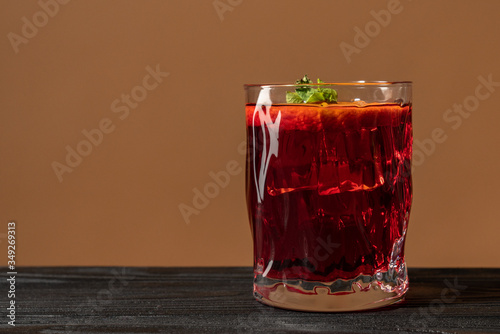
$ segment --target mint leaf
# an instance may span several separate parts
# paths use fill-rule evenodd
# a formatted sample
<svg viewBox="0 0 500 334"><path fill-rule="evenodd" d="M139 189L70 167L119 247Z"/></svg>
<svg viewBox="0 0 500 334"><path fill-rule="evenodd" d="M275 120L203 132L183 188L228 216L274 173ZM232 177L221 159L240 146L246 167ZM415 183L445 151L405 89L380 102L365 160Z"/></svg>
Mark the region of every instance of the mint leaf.
<svg viewBox="0 0 500 334"><path fill-rule="evenodd" d="M317 86L317 88L307 85L314 83L308 78L306 74L304 77L296 81L295 84L300 85L296 87L295 93L293 92L286 92L286 99L287 103L337 103L337 93L334 89L328 88L322 88L321 86ZM317 83L323 83L323 81L317 78Z"/></svg>
<svg viewBox="0 0 500 334"><path fill-rule="evenodd" d="M303 87L299 87L296 89L296 93L302 100L302 102L304 102L308 100L309 98L314 92L309 86L309 88Z"/></svg>
<svg viewBox="0 0 500 334"><path fill-rule="evenodd" d="M295 92L287 92L286 95L286 102L289 103L302 103L304 102L300 96Z"/></svg>
<svg viewBox="0 0 500 334"><path fill-rule="evenodd" d="M325 99L324 101L328 103L336 103L337 101L337 94L336 90L329 88L323 88L319 87L317 91L321 92Z"/></svg>
<svg viewBox="0 0 500 334"><path fill-rule="evenodd" d="M306 103L321 103L325 101L325 98L322 93L321 93L317 91L313 92L305 102Z"/></svg>
<svg viewBox="0 0 500 334"><path fill-rule="evenodd" d="M307 101L309 97L313 94L311 86L300 86L296 87L296 92L301 99L302 99L302 102ZM310 84L312 84L312 82L306 75L301 79L297 80L295 83L299 85Z"/></svg>
<svg viewBox="0 0 500 334"><path fill-rule="evenodd" d="M307 73L303 78L296 81L295 83L298 84L312 84L312 81L307 77Z"/></svg>
<svg viewBox="0 0 500 334"><path fill-rule="evenodd" d="M317 90L322 93L325 99L324 102L331 103L336 103L337 101L337 94L336 90L329 88L323 88L320 86L319 85ZM323 81L318 78L317 81L317 83L324 83Z"/></svg>

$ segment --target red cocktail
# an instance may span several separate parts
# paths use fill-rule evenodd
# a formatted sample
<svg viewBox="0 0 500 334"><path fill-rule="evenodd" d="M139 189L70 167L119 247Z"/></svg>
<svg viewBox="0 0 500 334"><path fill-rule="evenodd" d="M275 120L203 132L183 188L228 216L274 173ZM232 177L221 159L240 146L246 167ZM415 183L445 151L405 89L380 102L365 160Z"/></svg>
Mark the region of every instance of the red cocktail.
<svg viewBox="0 0 500 334"><path fill-rule="evenodd" d="M404 256L404 243L412 197L411 184L412 128L410 101L372 102L359 101L330 103L271 103L271 88L261 88L256 103L246 103L247 145L247 199L254 244L254 294L257 299L272 306L311 311L344 311L378 307L399 301L405 295L408 285Z"/></svg>

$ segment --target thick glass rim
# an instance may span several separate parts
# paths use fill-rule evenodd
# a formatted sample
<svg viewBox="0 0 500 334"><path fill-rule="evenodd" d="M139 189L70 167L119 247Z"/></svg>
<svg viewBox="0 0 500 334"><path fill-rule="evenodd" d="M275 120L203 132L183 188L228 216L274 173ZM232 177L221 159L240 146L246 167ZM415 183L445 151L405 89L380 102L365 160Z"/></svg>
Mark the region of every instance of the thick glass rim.
<svg viewBox="0 0 500 334"><path fill-rule="evenodd" d="M414 83L411 81L351 81L349 82L330 82L332 83L327 82L319 83L301 84L279 83L257 84L244 84L244 89L259 87L267 87L271 88L286 87L311 86L354 86L358 87L367 86L381 86L402 85L409 86Z"/></svg>

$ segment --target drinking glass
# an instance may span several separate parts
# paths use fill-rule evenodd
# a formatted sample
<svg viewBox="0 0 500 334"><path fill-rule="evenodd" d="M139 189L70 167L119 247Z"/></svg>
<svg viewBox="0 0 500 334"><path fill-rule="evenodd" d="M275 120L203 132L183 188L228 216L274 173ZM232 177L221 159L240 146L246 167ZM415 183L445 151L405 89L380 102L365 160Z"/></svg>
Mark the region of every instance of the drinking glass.
<svg viewBox="0 0 500 334"><path fill-rule="evenodd" d="M412 82L351 82L345 83L293 84L245 84L247 141L246 188L248 213L253 237L254 257L254 296L260 302L277 307L296 310L328 312L361 310L381 307L403 300L408 288L408 278L404 255L404 247L412 198L411 159L412 155ZM331 102L287 103L287 92L305 90L336 91L337 101Z"/></svg>

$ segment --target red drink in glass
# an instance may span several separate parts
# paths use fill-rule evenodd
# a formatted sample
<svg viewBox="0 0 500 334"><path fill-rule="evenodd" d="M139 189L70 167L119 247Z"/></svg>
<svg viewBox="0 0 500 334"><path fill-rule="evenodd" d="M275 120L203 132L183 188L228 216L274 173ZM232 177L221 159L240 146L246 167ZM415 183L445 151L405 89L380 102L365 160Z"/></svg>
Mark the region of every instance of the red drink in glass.
<svg viewBox="0 0 500 334"><path fill-rule="evenodd" d="M372 308L394 303L405 295L408 285L404 256L404 243L412 197L411 184L412 129L411 118L411 104L354 102L333 104L246 104L246 117L248 146L246 187L249 213L254 243L254 295L259 301L275 306L293 309L316 311L339 311Z"/></svg>

